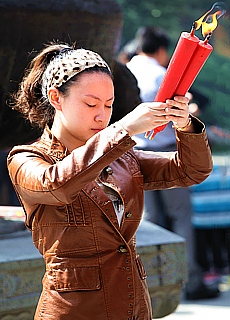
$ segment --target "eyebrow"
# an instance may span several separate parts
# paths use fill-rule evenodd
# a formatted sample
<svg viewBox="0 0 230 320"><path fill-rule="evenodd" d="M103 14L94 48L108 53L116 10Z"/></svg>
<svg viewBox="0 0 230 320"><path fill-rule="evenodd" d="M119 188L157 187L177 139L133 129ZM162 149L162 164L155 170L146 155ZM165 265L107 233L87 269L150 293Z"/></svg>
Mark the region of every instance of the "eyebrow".
<svg viewBox="0 0 230 320"><path fill-rule="evenodd" d="M85 96L94 98L95 99L100 101L102 100L98 97L94 95L90 94L86 94ZM108 99L105 101L110 101L114 99L114 97L112 97Z"/></svg>

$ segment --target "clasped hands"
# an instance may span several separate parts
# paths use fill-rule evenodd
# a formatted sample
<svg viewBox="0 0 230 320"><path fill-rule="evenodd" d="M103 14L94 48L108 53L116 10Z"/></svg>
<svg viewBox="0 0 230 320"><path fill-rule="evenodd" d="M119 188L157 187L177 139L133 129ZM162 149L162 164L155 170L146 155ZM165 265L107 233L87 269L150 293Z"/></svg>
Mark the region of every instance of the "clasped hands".
<svg viewBox="0 0 230 320"><path fill-rule="evenodd" d="M132 111L118 122L128 131L130 136L149 131L159 126L166 124L172 120L173 125L182 130L188 131L185 129L190 121L189 114L189 99L184 96L175 96L174 99L168 99L165 103L159 102L146 102L139 105ZM189 127L189 132L191 129Z"/></svg>

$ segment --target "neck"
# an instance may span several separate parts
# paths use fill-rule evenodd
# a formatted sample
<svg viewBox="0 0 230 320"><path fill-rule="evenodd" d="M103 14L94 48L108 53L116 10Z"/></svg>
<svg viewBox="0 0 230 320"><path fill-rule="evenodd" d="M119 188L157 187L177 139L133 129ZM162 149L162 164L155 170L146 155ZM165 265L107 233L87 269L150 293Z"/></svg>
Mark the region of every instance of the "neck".
<svg viewBox="0 0 230 320"><path fill-rule="evenodd" d="M141 52L138 54L152 58L154 58L158 63L160 65L165 67L167 65L168 61L168 56L166 48L162 47L159 47L158 50L153 53L147 53Z"/></svg>
<svg viewBox="0 0 230 320"><path fill-rule="evenodd" d="M69 134L68 133L62 125L60 121L59 122L57 118L55 118L52 126L51 129L52 134L67 148L70 152L77 147L79 146L75 145L74 137Z"/></svg>

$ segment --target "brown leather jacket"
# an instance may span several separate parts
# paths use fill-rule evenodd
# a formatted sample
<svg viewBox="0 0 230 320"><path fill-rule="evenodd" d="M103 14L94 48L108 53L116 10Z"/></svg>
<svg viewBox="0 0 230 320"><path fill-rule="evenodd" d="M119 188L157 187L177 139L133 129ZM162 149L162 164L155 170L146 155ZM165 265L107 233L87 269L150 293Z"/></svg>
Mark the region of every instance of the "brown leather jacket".
<svg viewBox="0 0 230 320"><path fill-rule="evenodd" d="M185 187L202 181L207 178L212 169L212 159L203 124L196 119L192 119L200 133L196 134L177 132L178 153L157 153L140 151L131 148L136 144L117 122L94 136L83 146L70 153L46 128L40 140L30 145L14 147L8 156L8 167L13 184L26 214L26 226L31 229L34 243L44 258L46 265L46 271L43 281L43 289L35 319L56 320L63 319L76 320L148 320L152 319L150 301L145 279L145 272L135 249L135 233L141 220L143 205L143 191L149 189L158 189L179 186ZM103 183L115 189L121 196L124 206L124 214L120 227L111 201L95 180L98 176Z"/></svg>

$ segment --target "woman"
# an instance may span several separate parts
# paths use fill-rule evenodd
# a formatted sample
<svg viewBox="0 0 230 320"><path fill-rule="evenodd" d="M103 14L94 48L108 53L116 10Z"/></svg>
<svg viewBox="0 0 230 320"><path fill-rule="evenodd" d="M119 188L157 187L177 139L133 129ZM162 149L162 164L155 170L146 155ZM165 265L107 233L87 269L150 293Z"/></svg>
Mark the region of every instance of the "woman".
<svg viewBox="0 0 230 320"><path fill-rule="evenodd" d="M145 280L146 276L141 262L135 250L135 233L141 220L143 205L143 190L191 185L203 181L212 171L212 163L204 126L198 119L188 116L188 99L184 97L177 97L164 103L153 102L141 104L119 121L109 126L114 96L112 76L107 64L97 53L83 49L75 49L65 44L50 44L35 57L25 75L15 99L14 107L33 123L38 124L44 131L40 139L30 145L14 147L8 156L8 167L13 184L26 214L26 225L32 232L34 244L43 256L46 264L46 272L43 279L43 290L36 310L35 319L54 320L90 319L95 320L148 320L152 319L150 300ZM145 132L173 120L177 132L178 152L162 154L133 150L135 143L132 139L133 135Z"/></svg>

